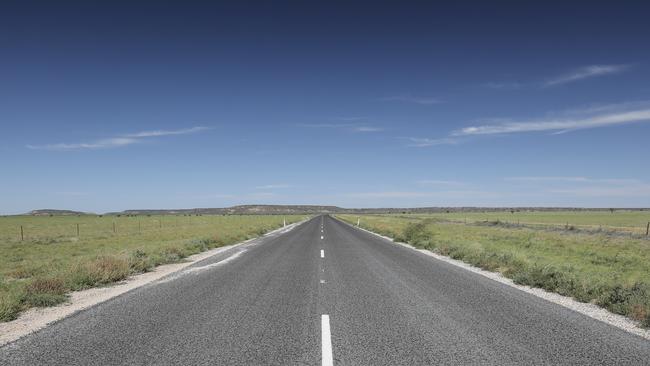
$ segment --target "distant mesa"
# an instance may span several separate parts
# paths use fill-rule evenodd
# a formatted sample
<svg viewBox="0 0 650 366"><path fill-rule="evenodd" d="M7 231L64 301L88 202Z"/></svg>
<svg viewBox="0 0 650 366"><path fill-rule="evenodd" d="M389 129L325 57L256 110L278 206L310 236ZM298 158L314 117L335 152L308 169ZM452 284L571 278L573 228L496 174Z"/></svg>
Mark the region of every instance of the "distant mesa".
<svg viewBox="0 0 650 366"><path fill-rule="evenodd" d="M33 210L26 214L28 215L35 216L71 216L88 215L92 215L92 213L83 212L79 211L68 210L50 209L39 209L37 210Z"/></svg>
<svg viewBox="0 0 650 366"><path fill-rule="evenodd" d="M151 209L127 210L120 212L114 212L106 214L108 215L188 215L244 215L267 214L295 214L328 213L334 213L345 212L346 210L342 208L334 206L302 205L240 205L224 208L204 208L182 209Z"/></svg>

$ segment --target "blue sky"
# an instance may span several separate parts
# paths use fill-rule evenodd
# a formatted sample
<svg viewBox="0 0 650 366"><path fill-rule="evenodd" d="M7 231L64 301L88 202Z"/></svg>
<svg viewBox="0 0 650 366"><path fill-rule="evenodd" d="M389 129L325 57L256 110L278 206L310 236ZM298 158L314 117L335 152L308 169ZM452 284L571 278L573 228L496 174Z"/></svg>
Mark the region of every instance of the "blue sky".
<svg viewBox="0 0 650 366"><path fill-rule="evenodd" d="M424 206L539 206L650 207L650 142L650 61L648 5L627 1L605 4L577 2L456 2L446 5L423 2L179 2L5 2L0 5L0 213L18 213L38 208L76 209L96 212L140 208L216 207L254 203L281 204L327 204L351 207Z"/></svg>

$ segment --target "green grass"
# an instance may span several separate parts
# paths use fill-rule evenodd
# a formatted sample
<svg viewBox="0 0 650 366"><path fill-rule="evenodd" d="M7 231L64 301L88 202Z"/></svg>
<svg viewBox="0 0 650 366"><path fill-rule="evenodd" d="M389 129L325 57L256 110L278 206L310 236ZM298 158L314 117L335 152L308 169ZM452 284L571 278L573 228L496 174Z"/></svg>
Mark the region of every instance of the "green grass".
<svg viewBox="0 0 650 366"><path fill-rule="evenodd" d="M541 288L586 302L595 303L611 311L641 321L644 326L650 326L650 240L629 235L612 236L601 233L579 232L570 230L553 231L491 223L482 225L442 220L431 215L367 215L361 217L361 226L404 242L470 263L481 268L502 273L517 283ZM634 222L633 215L626 214L621 218L615 218L620 213L613 213L609 221L599 214L573 215L576 221L592 223L601 220L609 227ZM527 217L540 218L553 222L552 213L531 214ZM337 215L343 220L356 224L358 215ZM561 222L571 213L559 213L556 222Z"/></svg>
<svg viewBox="0 0 650 366"><path fill-rule="evenodd" d="M15 319L22 310L38 306L51 306L65 301L70 291L105 285L123 280L132 274L148 271L160 264L177 262L190 255L213 248L238 242L255 237L281 226L285 217L288 224L302 220L307 216L250 215L246 216L144 216L137 217L93 216L55 216L51 217L15 216L0 217L0 302L0 322ZM22 225L25 240L21 240L20 229Z"/></svg>
<svg viewBox="0 0 650 366"><path fill-rule="evenodd" d="M613 212L607 211L518 211L511 212L452 212L446 213L393 215L404 217L433 218L443 220L467 223L490 221L496 221L540 227L552 227L563 228L567 226L594 231L598 229L644 235L646 231L646 226L650 219L650 211L636 211L618 210Z"/></svg>

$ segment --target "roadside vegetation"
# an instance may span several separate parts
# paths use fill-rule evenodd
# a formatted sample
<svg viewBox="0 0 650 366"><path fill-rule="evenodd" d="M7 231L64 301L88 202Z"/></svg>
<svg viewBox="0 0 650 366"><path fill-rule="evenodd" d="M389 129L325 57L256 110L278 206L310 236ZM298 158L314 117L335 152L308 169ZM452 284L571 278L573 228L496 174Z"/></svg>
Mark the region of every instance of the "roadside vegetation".
<svg viewBox="0 0 650 366"><path fill-rule="evenodd" d="M461 212L391 215L408 218L428 218L436 220L472 224L498 223L502 224L526 226L537 229L558 230L570 229L577 231L585 231L595 233L620 234L629 234L637 236L645 236L650 216L650 210L643 211L639 210L575 211L529 211L514 209L509 211L479 212Z"/></svg>
<svg viewBox="0 0 650 366"><path fill-rule="evenodd" d="M469 263L486 270L498 272L520 284L540 288L574 298L579 301L593 303L640 322L642 326L650 327L650 240L640 234L628 235L610 235L606 232L578 231L565 224L565 229L550 230L526 225L516 225L502 221L480 221L478 213L475 220L462 221L458 218L436 217L429 215L336 215L341 219L355 225L360 217L361 227L391 237L396 241L403 242ZM616 213L571 213L574 222L595 225L593 219L604 220L598 224L610 227L631 227L648 220L650 213L642 218L635 217L632 221L626 214ZM538 222L542 218L549 223L562 223L570 213L558 213L558 219L552 220L553 213L533 214L528 216ZM607 221L600 215L611 215L611 220Z"/></svg>
<svg viewBox="0 0 650 366"><path fill-rule="evenodd" d="M69 292L118 282L133 274L149 271L157 265L182 261L185 257L217 247L235 243L258 236L282 226L285 218L287 224L299 221L307 217L299 215L283 216L278 215L188 216L149 216L129 217L84 215L80 216L12 216L0 217L0 321L8 321L16 318L20 312L31 307L53 306L65 301Z"/></svg>

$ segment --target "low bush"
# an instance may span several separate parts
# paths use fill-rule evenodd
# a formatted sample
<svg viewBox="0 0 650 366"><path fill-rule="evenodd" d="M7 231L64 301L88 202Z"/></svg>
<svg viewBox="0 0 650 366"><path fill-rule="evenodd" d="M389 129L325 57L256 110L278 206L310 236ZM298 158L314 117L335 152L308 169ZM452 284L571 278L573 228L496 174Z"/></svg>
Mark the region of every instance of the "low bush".
<svg viewBox="0 0 650 366"><path fill-rule="evenodd" d="M402 235L397 237L396 240L405 242L411 244L422 244L422 242L430 240L431 234L427 229L427 225L423 222L418 222L416 223L410 223L406 225L402 232Z"/></svg>
<svg viewBox="0 0 650 366"><path fill-rule="evenodd" d="M9 321L15 319L18 315L21 309L22 305L22 301L23 295L21 291L16 286L12 286L5 284L0 283L0 321Z"/></svg>
<svg viewBox="0 0 650 366"><path fill-rule="evenodd" d="M25 288L22 298L22 303L27 306L32 307L37 307L52 306L63 302L67 299L66 292L67 288L63 279L55 277L34 278Z"/></svg>
<svg viewBox="0 0 650 366"><path fill-rule="evenodd" d="M637 320L647 323L649 319L650 305L650 288L647 284L641 283L636 283L630 286L618 285L612 287L599 299L598 304L617 314L627 315Z"/></svg>
<svg viewBox="0 0 650 366"><path fill-rule="evenodd" d="M131 272L129 261L124 258L113 256L102 256L89 261L80 263L71 271L68 277L69 283L69 287L74 290L78 290L111 283L123 280L127 278Z"/></svg>

